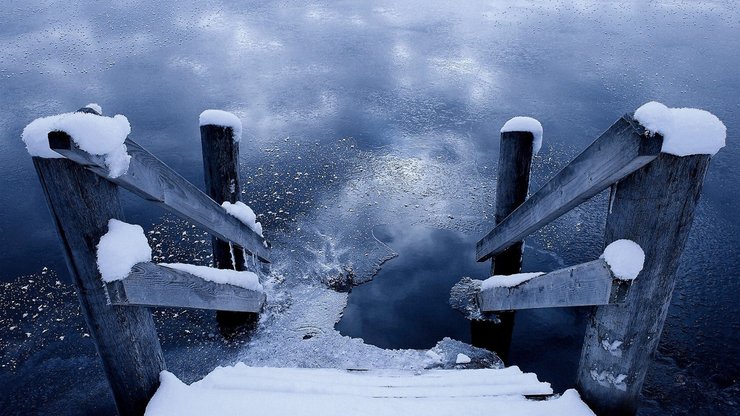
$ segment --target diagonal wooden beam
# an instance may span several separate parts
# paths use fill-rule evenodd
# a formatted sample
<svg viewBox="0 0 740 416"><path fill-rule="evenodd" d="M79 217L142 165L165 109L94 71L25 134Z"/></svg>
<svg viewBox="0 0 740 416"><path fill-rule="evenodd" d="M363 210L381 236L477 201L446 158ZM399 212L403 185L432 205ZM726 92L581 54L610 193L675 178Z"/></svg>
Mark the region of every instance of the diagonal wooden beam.
<svg viewBox="0 0 740 416"><path fill-rule="evenodd" d="M131 158L128 172L116 178L110 178L103 156L90 154L78 148L70 136L64 132L56 131L49 133L49 142L50 148L104 178L144 198L164 207L182 218L192 222L220 239L232 242L242 247L248 252L255 255L263 262L270 262L270 243L246 225L226 212L222 207L197 188L131 139L126 139L125 144Z"/></svg>
<svg viewBox="0 0 740 416"><path fill-rule="evenodd" d="M625 115L614 124L536 193L529 198L476 244L476 256L478 261L484 261L493 256L502 252L517 242L623 178L654 160L660 153L663 139L660 135L648 136L643 127L629 115Z"/></svg>
<svg viewBox="0 0 740 416"><path fill-rule="evenodd" d="M265 301L265 294L260 291L251 290L237 286L212 282L186 272L153 263L147 262L134 265L130 274L125 279L105 283L111 304L115 305L136 306L153 306L176 307L222 310L259 313Z"/></svg>
<svg viewBox="0 0 740 416"><path fill-rule="evenodd" d="M601 305L623 302L631 282L616 279L603 259L596 260L554 271L531 279L513 287L493 287L481 290L478 296L478 303L481 311L486 312L525 309Z"/></svg>

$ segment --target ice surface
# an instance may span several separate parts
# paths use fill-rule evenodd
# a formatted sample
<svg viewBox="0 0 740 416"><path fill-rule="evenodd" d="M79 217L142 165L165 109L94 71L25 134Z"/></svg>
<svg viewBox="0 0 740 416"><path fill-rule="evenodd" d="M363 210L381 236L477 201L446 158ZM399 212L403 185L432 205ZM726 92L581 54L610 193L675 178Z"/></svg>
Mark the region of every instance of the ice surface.
<svg viewBox="0 0 740 416"><path fill-rule="evenodd" d="M210 267L179 263L159 263L159 265L186 272L194 275L208 281L223 284L228 284L241 287L252 290L263 292L263 287L259 282L259 278L255 273L248 271L239 271L227 269L218 269Z"/></svg>
<svg viewBox="0 0 740 416"><path fill-rule="evenodd" d="M214 125L232 128L234 141L238 142L241 140L242 132L242 122L237 116L232 113L221 110L209 109L202 112L199 117L200 126L209 125Z"/></svg>
<svg viewBox="0 0 740 416"><path fill-rule="evenodd" d="M638 275L642 269L645 261L645 256L644 252L638 244L630 240L624 239L620 239L609 244L605 249L601 257L606 261L615 277L622 280L634 280Z"/></svg>
<svg viewBox="0 0 740 416"><path fill-rule="evenodd" d="M130 273L133 266L138 263L151 261L152 252L141 225L129 224L116 219L110 219L108 223L108 232L102 236L97 247L97 264L103 280L107 282L124 279Z"/></svg>
<svg viewBox="0 0 740 416"><path fill-rule="evenodd" d="M534 135L533 150L533 154L537 154L541 148L543 139L543 128L540 122L534 118L522 116L516 116L507 121L501 129L500 133L520 131L530 132Z"/></svg>
<svg viewBox="0 0 740 416"><path fill-rule="evenodd" d="M525 399L524 395L549 394L553 391L548 384L539 382L534 374L524 374L518 368L467 370L430 370L417 373L394 370L348 371L333 369L309 369L254 367L238 364L232 367L219 367L201 380L188 386L166 370L160 374L161 385L147 407L145 414L151 416L176 415L180 416L208 414L214 415L266 414L275 415L294 414L298 408L301 415L389 415L393 414L414 415L450 415L464 410L465 415L505 414L510 415L593 415L574 390L568 390L561 396L546 401L533 401Z"/></svg>
<svg viewBox="0 0 740 416"><path fill-rule="evenodd" d="M662 134L664 141L662 147L662 152L680 156L699 154L706 154L713 155L726 145L726 126L714 115L704 110L689 108L670 108L658 102L653 101L645 104L635 111L634 118L650 132Z"/></svg>
<svg viewBox="0 0 740 416"><path fill-rule="evenodd" d="M227 201L223 201L222 206L227 212L229 214L235 217L248 226L256 233L261 236L263 236L263 232L261 223L256 221L256 215L250 207L239 201L233 204Z"/></svg>
<svg viewBox="0 0 740 416"><path fill-rule="evenodd" d="M48 133L54 131L63 131L70 135L79 148L91 154L105 156L105 162L109 170L109 176L113 178L120 176L127 171L130 159L124 142L131 130L129 123L126 117L122 115L107 117L87 113L75 112L40 118L33 121L26 126L22 133L22 138L30 155L45 158L61 158L62 156L49 148L48 139Z"/></svg>
<svg viewBox="0 0 740 416"><path fill-rule="evenodd" d="M498 275L492 276L485 280L481 284L481 290L497 287L513 287L539 276L545 274L541 272L534 272L532 273L521 273L509 275Z"/></svg>

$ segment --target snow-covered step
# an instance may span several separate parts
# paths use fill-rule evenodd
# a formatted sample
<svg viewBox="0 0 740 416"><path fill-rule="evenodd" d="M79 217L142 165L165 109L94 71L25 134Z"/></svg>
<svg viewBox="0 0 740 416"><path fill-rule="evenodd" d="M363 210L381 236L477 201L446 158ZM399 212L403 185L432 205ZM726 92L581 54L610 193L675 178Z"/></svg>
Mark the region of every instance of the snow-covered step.
<svg viewBox="0 0 740 416"><path fill-rule="evenodd" d="M219 367L200 381L187 386L169 371L161 374L161 385L147 407L146 415L153 416L175 415L237 415L250 414L273 415L386 415L395 414L418 415L447 415L459 413L466 415L490 415L498 413L509 415L594 415L574 390L567 391L561 396L545 400L529 400L524 396L553 394L549 383L540 382L535 374L522 372L519 368L459 370L429 370L418 373L399 370L350 371L334 369L316 369L249 367L241 363L231 367Z"/></svg>

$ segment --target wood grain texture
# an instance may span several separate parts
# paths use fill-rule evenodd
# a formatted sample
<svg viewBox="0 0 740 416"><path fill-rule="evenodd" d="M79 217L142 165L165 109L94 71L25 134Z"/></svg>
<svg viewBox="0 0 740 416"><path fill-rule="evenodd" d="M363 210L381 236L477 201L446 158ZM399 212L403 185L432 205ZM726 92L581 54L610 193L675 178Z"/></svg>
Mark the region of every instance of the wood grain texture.
<svg viewBox="0 0 740 416"><path fill-rule="evenodd" d="M535 194L513 212L477 243L476 254L478 261L483 261L501 252L530 234L656 158L662 146L662 138L658 135L646 137L644 129L627 114L613 125Z"/></svg>
<svg viewBox="0 0 740 416"><path fill-rule="evenodd" d="M33 161L63 248L70 274L75 286L83 315L94 340L113 394L120 415L141 415L159 384L159 373L166 368L151 312L146 308L125 308L109 305L96 264L96 247L102 235L107 232L109 218L124 219L116 186L70 160L62 159L45 159L34 157Z"/></svg>
<svg viewBox="0 0 740 416"><path fill-rule="evenodd" d="M264 262L269 262L269 243L250 228L228 213L218 204L200 190L132 140L126 139L125 144L131 159L127 173L116 178L109 178L103 157L89 154L76 147L70 137L65 132L51 132L49 136L50 147L67 158L76 162L104 178L144 198L160 205L181 217L193 223L219 238L238 244Z"/></svg>
<svg viewBox="0 0 740 416"><path fill-rule="evenodd" d="M554 271L532 279L514 287L494 287L481 291L478 295L478 303L482 311L489 312L508 310L581 306L604 305L621 300L612 296L612 288L620 284L615 278L603 259L593 261Z"/></svg>
<svg viewBox="0 0 740 416"><path fill-rule="evenodd" d="M131 273L123 280L106 283L111 303L115 305L129 306L136 305L191 308L248 312L256 313L260 311L265 301L265 294L260 291L255 291L228 284L221 284L205 280L199 277L186 272L151 263L139 263L134 266Z"/></svg>
<svg viewBox="0 0 740 416"><path fill-rule="evenodd" d="M596 413L602 415L635 414L640 392L652 356L655 352L666 317L675 283L675 276L694 216L695 207L699 198L710 157L706 155L679 157L662 153L656 160L616 184L611 197L611 212L608 216L605 234L606 245L618 239L630 239L640 245L646 256L644 266L621 304L595 307L588 322L577 378L577 384L580 394ZM603 347L621 341L619 348L614 350ZM614 379L620 375L627 376L619 383Z"/></svg>
<svg viewBox="0 0 740 416"><path fill-rule="evenodd" d="M500 223L525 201L528 195L534 142L534 135L530 132L503 132L500 137L500 145L496 194L495 223ZM515 317L514 312L499 311L496 315L496 320L471 320L471 338L474 346L488 349L496 352L502 360L507 360L512 337ZM519 240L502 252L491 258L491 275L507 275L519 273L522 265L523 243Z"/></svg>
<svg viewBox="0 0 740 416"><path fill-rule="evenodd" d="M202 151L206 192L213 200L220 204L226 201L234 203L240 200L239 162L239 142L234 141L232 128L215 125L200 126ZM214 267L222 269L246 270L244 257L241 247L234 247L233 254L234 264L232 264L232 251L229 242L213 237L212 242Z"/></svg>

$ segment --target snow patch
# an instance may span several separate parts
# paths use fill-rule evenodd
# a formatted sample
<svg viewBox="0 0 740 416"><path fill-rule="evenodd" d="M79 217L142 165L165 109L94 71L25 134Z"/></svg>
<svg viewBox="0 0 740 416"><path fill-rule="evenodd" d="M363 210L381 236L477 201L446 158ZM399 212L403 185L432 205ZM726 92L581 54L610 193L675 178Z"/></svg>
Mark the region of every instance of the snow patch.
<svg viewBox="0 0 740 416"><path fill-rule="evenodd" d="M186 272L201 278L205 280L221 284L228 284L241 287L247 289L261 292L265 291L260 283L258 277L255 273L247 271L239 271L227 269L219 269L203 266L199 266L190 264L176 263L159 263L159 265L170 268Z"/></svg>
<svg viewBox="0 0 740 416"><path fill-rule="evenodd" d="M235 142L239 142L241 140L242 132L242 122L237 116L232 113L221 110L209 109L202 112L199 117L200 126L213 125L232 128L233 132L233 138Z"/></svg>
<svg viewBox="0 0 740 416"><path fill-rule="evenodd" d="M124 142L131 130L130 124L125 116L119 114L112 117L107 117L81 112L74 112L39 118L26 125L22 133L22 138L30 155L45 158L62 158L63 156L50 149L48 141L48 133L55 131L62 131L67 133L81 150L91 154L105 156L105 163L109 170L109 176L114 179L127 171L130 159Z"/></svg>
<svg viewBox="0 0 740 416"><path fill-rule="evenodd" d="M600 258L605 260L615 277L622 280L634 280L638 275L644 266L645 256L644 252L638 244L630 240L625 239L621 239L608 244Z"/></svg>
<svg viewBox="0 0 740 416"><path fill-rule="evenodd" d="M250 228L261 237L263 236L262 224L256 221L256 215L250 207L239 201L233 204L227 201L222 203L222 207L226 210L227 213L235 217Z"/></svg>
<svg viewBox="0 0 740 416"><path fill-rule="evenodd" d="M522 116L516 116L507 121L501 129L500 133L509 132L516 132L523 131L532 133L534 137L533 148L533 154L537 154L541 148L543 139L543 128L540 122L534 118Z"/></svg>
<svg viewBox="0 0 740 416"><path fill-rule="evenodd" d="M704 110L689 108L670 108L658 102L653 101L645 104L635 111L634 118L648 131L652 134L658 133L664 137L662 152L680 156L699 154L706 154L713 155L726 145L726 126L713 114Z"/></svg>
<svg viewBox="0 0 740 416"><path fill-rule="evenodd" d="M108 232L102 236L97 247L97 265L103 280L107 282L124 279L130 273L133 266L138 263L151 261L152 252L141 225L129 224L116 219L110 219L108 223Z"/></svg>
<svg viewBox="0 0 740 416"><path fill-rule="evenodd" d="M534 278L543 275L543 272L534 272L532 273L521 273L509 275L498 275L492 276L485 280L481 284L481 290L498 287L514 287Z"/></svg>

